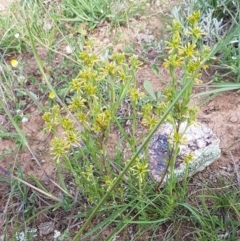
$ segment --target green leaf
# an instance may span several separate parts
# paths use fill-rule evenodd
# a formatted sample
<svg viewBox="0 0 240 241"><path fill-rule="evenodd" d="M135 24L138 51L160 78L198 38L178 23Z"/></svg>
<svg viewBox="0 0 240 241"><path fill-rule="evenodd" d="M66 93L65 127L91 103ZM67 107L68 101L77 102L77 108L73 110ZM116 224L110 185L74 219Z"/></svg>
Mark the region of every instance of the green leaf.
<svg viewBox="0 0 240 241"><path fill-rule="evenodd" d="M158 65L154 64L152 65L152 69L155 74L159 74L159 69Z"/></svg>
<svg viewBox="0 0 240 241"><path fill-rule="evenodd" d="M159 89L156 93L157 100L159 100L161 96L162 93Z"/></svg>
<svg viewBox="0 0 240 241"><path fill-rule="evenodd" d="M146 91L155 101L157 100L156 95L153 89L152 85L150 81L144 81L144 84L143 84Z"/></svg>
<svg viewBox="0 0 240 241"><path fill-rule="evenodd" d="M69 230L67 229L66 229L63 234L63 236L62 234L59 238L58 236L58 240L62 241L68 238L69 238L70 234Z"/></svg>

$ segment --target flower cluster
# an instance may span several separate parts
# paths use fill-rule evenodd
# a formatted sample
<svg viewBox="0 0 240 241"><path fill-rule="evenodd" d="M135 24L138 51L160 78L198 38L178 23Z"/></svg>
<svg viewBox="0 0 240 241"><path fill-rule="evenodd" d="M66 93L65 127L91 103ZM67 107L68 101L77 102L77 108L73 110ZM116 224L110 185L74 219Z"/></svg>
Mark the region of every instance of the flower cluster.
<svg viewBox="0 0 240 241"><path fill-rule="evenodd" d="M70 103L69 108L83 126L89 130L100 133L108 129L113 121L113 117L116 113L119 104L118 101L120 97L117 88L122 84L129 87L132 85L133 79L131 72L134 69L139 66L138 59L134 56L129 59L130 67L127 61L125 55L121 53L116 53L110 56L109 60L101 60L96 55L86 51L81 53L79 60L83 65L83 67L76 78L70 82L71 90L74 94ZM132 98L138 98L137 91Z"/></svg>
<svg viewBox="0 0 240 241"><path fill-rule="evenodd" d="M186 26L184 26L176 20L174 20L171 27L172 35L169 41L167 41L168 58L164 60L164 66L172 71L177 67L182 67L189 81L195 73L200 71L202 68L206 70L207 66L204 62L208 56L210 52L210 48L204 45L201 45L199 42L205 34L203 30L198 26L198 22L200 18L200 11L195 11L191 15L187 17L187 21ZM202 83L199 79L201 75L196 74L194 77L194 83Z"/></svg>
<svg viewBox="0 0 240 241"><path fill-rule="evenodd" d="M155 109L152 107L154 106L149 103L148 103L142 106L142 113L143 117L142 119L142 123L144 126L149 128L150 129L156 124L158 119L157 120L157 115L155 114L153 109Z"/></svg>
<svg viewBox="0 0 240 241"><path fill-rule="evenodd" d="M122 103L126 98L130 99L131 105L135 107L142 94L136 87L136 79L135 75L137 68L141 65L138 59L135 55L128 58L122 53L116 53L104 58L95 54L91 43L87 43L85 50L80 53L78 61L81 67L77 76L70 81L69 86L69 97L67 110L62 108L57 104L53 105L52 109L43 115L43 119L45 122L45 130L56 134L51 143L51 151L58 163L62 157L66 158L73 145L78 146L90 144L99 150L98 162L102 159L105 170L107 170L105 160L106 153L101 151L106 144L108 133L115 120L118 111ZM50 91L49 97L54 103L55 94ZM75 130L78 124L82 127L82 131ZM92 136L91 143L88 143L90 135Z"/></svg>
<svg viewBox="0 0 240 241"><path fill-rule="evenodd" d="M80 131L77 131L74 126L74 122L71 118L70 116L65 116L61 114L61 110L59 106L60 105L54 105L51 111L47 112L44 113L43 118L43 119L45 123L45 130L49 131L50 132L56 132L56 128L61 128L61 132L64 137L57 136L52 139L51 144L51 151L56 161L59 162L59 161L61 157L65 157L71 148L72 144L75 144L80 145Z"/></svg>
<svg viewBox="0 0 240 241"><path fill-rule="evenodd" d="M179 145L185 143L184 134L180 132L180 125L185 122L187 127L195 122L196 118L196 114L198 110L198 106L190 106L190 98L192 94L194 84L198 84L202 82L200 79L202 70L208 67L206 63L209 59L210 53L210 48L204 45L202 41L202 38L205 34L198 24L201 16L199 11L195 11L189 16L187 18L185 23L181 23L174 19L170 28L172 34L171 35L169 41L166 42L167 46L167 52L168 56L164 61L163 66L169 69L171 80L168 87L163 91L166 106L168 106L184 87L186 88L176 104L175 102L172 110L167 118L167 121L171 122L174 128L172 135L170 150L173 153L172 158L176 158L179 152ZM184 159L185 163L191 162L193 158L191 154ZM163 104L163 108L159 108L159 115L165 109ZM173 170L173 163L171 170Z"/></svg>
<svg viewBox="0 0 240 241"><path fill-rule="evenodd" d="M147 160L141 160L141 158L136 158L136 159L133 166L130 169L130 170L133 174L135 176L138 178L140 184L141 184L146 180L146 176L149 171L148 164L146 161Z"/></svg>
<svg viewBox="0 0 240 241"><path fill-rule="evenodd" d="M195 121L196 115L198 108L189 106L190 98L194 84L202 83L201 79L201 70L208 67L206 63L210 54L210 49L202 43L201 39L204 34L203 30L199 27L198 23L200 19L200 11L194 11L191 15L187 17L185 25L174 19L171 28L172 34L169 41L167 41L168 58L165 59L163 65L169 69L172 80L168 88L166 88L164 92L166 100L166 103L170 103L173 99L178 93L186 84L190 82L187 89L183 95L175 105L171 114L171 118L175 123L180 122L187 121L189 125ZM179 73L180 69L183 74L182 78L179 79Z"/></svg>

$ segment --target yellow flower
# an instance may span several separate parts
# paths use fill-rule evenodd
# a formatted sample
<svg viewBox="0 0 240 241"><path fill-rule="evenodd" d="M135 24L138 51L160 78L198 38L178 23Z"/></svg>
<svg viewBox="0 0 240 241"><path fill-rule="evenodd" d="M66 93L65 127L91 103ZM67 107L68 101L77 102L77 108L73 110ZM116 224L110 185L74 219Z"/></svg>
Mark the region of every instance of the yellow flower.
<svg viewBox="0 0 240 241"><path fill-rule="evenodd" d="M194 59L196 60L191 60L188 64L186 70L188 74L192 74L196 71L201 67L201 63L200 59Z"/></svg>
<svg viewBox="0 0 240 241"><path fill-rule="evenodd" d="M188 43L186 46L182 47L180 51L179 50L179 54L184 55L182 56L190 57L198 53L197 52L195 49L196 48L196 44L194 44Z"/></svg>
<svg viewBox="0 0 240 241"><path fill-rule="evenodd" d="M96 120L96 121L100 127L104 129L105 128L107 127L111 119L111 117L109 111L107 111L107 110L103 112L98 114Z"/></svg>
<svg viewBox="0 0 240 241"><path fill-rule="evenodd" d="M69 131L67 132L66 133L66 139L65 139L67 144L70 146L75 143L78 143L80 139L80 137L76 131L75 132L73 131Z"/></svg>
<svg viewBox="0 0 240 241"><path fill-rule="evenodd" d="M130 57L129 60L130 64L133 69L137 69L141 64L138 59L138 56L134 55Z"/></svg>
<svg viewBox="0 0 240 241"><path fill-rule="evenodd" d="M74 131L74 121L72 120L68 117L63 117L61 121L62 126L65 131Z"/></svg>
<svg viewBox="0 0 240 241"><path fill-rule="evenodd" d="M184 163L188 164L189 162L193 161L194 157L191 153L185 156L183 162L184 160Z"/></svg>
<svg viewBox="0 0 240 241"><path fill-rule="evenodd" d="M168 100L171 101L172 100L174 95L174 91L172 89L166 88L164 91L164 93Z"/></svg>
<svg viewBox="0 0 240 241"><path fill-rule="evenodd" d="M94 172L93 168L93 165L88 165L85 167L86 171L85 172L81 172L82 175L83 173L83 175L88 182L94 182L93 178L94 180L93 170Z"/></svg>
<svg viewBox="0 0 240 241"><path fill-rule="evenodd" d="M90 54L86 52L81 52L83 53L80 53L79 57L81 61L82 61L88 66L92 66L96 63L98 58L97 57L95 54L90 55Z"/></svg>
<svg viewBox="0 0 240 241"><path fill-rule="evenodd" d="M92 126L93 131L97 132L101 132L101 130L100 126L99 126L95 124Z"/></svg>
<svg viewBox="0 0 240 241"><path fill-rule="evenodd" d="M170 55L168 59L164 59L164 61L163 65L165 68L172 67L176 67L181 66L183 62L183 58L178 56L179 55L174 54L172 55Z"/></svg>
<svg viewBox="0 0 240 241"><path fill-rule="evenodd" d="M76 112L74 111L78 111L86 107L86 100L80 96L78 95L72 99L70 104L69 107L70 110Z"/></svg>
<svg viewBox="0 0 240 241"><path fill-rule="evenodd" d="M70 83L71 91L76 91L81 93L82 88L83 84L84 81L82 79L78 78L74 79L73 78L71 82Z"/></svg>
<svg viewBox="0 0 240 241"><path fill-rule="evenodd" d="M14 68L18 66L18 61L16 59L12 59L10 63L11 63L12 67L14 67Z"/></svg>
<svg viewBox="0 0 240 241"><path fill-rule="evenodd" d="M85 83L84 88L87 94L91 96L94 95L97 90L97 86L92 87L94 86L87 84L86 85Z"/></svg>
<svg viewBox="0 0 240 241"><path fill-rule="evenodd" d="M158 103L156 107L156 111L158 115L162 114L165 109L167 108L168 104L165 102L161 102L163 103Z"/></svg>
<svg viewBox="0 0 240 241"><path fill-rule="evenodd" d="M167 45L166 49L169 49L169 54L170 54L176 50L178 50L180 46L181 40L181 38L179 32L175 32L174 34L173 32L173 35L170 41L166 41Z"/></svg>
<svg viewBox="0 0 240 241"><path fill-rule="evenodd" d="M92 81L93 80L95 76L94 77L94 72L92 68L91 67L80 71L79 74L80 77L82 82L84 82L84 83L88 81Z"/></svg>
<svg viewBox="0 0 240 241"><path fill-rule="evenodd" d="M194 78L194 83L197 84L202 84L204 82L202 80L198 78Z"/></svg>
<svg viewBox="0 0 240 241"><path fill-rule="evenodd" d="M60 158L66 155L67 151L67 150L69 147L69 145L61 138L56 137L51 141L51 145L50 150L51 152L54 156L58 163Z"/></svg>
<svg viewBox="0 0 240 241"><path fill-rule="evenodd" d="M130 171L132 171L133 175L138 177L138 178L140 182L140 183L144 183L143 182L146 176L149 171L148 167L148 163L142 162L141 163L139 159L137 159L133 167L130 168Z"/></svg>
<svg viewBox="0 0 240 241"><path fill-rule="evenodd" d="M211 50L209 46L204 45L202 51L201 55L202 59L207 59L209 57Z"/></svg>
<svg viewBox="0 0 240 241"><path fill-rule="evenodd" d="M45 112L42 118L43 118L43 119L45 123L46 127L45 129L49 131L51 131L55 128L54 127L52 119L52 114L49 112Z"/></svg>
<svg viewBox="0 0 240 241"><path fill-rule="evenodd" d="M127 80L128 76L127 77L126 73L122 67L118 69L118 75L121 81L125 82Z"/></svg>
<svg viewBox="0 0 240 241"><path fill-rule="evenodd" d="M189 28L186 32L187 35L192 35L198 39L201 39L203 35L207 35L206 34L200 27L194 26L193 28Z"/></svg>
<svg viewBox="0 0 240 241"><path fill-rule="evenodd" d="M87 124L87 119L88 113L79 112L75 114L75 116L81 124Z"/></svg>
<svg viewBox="0 0 240 241"><path fill-rule="evenodd" d="M181 143L182 136L179 132L175 132L173 136L173 139L174 143L178 144Z"/></svg>
<svg viewBox="0 0 240 241"><path fill-rule="evenodd" d="M149 128L150 130L157 122L157 117L153 115L154 116L144 116L144 119L143 117L141 124L142 122L142 125Z"/></svg>
<svg viewBox="0 0 240 241"><path fill-rule="evenodd" d="M57 118L60 119L61 117L60 113L61 111L60 106L59 105L55 105L52 107L52 111L51 111L53 116L55 117L53 118Z"/></svg>
<svg viewBox="0 0 240 241"><path fill-rule="evenodd" d="M115 64L120 65L124 63L125 59L125 55L122 53L115 53L112 55L112 59L117 63Z"/></svg>
<svg viewBox="0 0 240 241"><path fill-rule="evenodd" d="M193 12L189 17L188 15L187 20L190 24L195 25L200 19L200 15L201 17L200 12L200 10Z"/></svg>
<svg viewBox="0 0 240 241"><path fill-rule="evenodd" d="M49 98L52 99L56 98L55 97L55 93L54 92L50 92L49 94Z"/></svg>
<svg viewBox="0 0 240 241"><path fill-rule="evenodd" d="M111 187L113 183L116 179L116 177L113 178L109 176L105 176L104 179L104 184L103 185L107 190L108 191L110 187Z"/></svg>
<svg viewBox="0 0 240 241"><path fill-rule="evenodd" d="M110 63L109 62L105 62L105 66L104 66L106 73L110 75L111 76L115 75L115 74L117 70L117 66L114 62Z"/></svg>
<svg viewBox="0 0 240 241"><path fill-rule="evenodd" d="M144 116L149 116L150 115L153 108L153 106L148 103L142 106L142 111Z"/></svg>
<svg viewBox="0 0 240 241"><path fill-rule="evenodd" d="M139 89L133 88L130 92L130 98L132 102L134 102L138 101L138 100L142 95L143 97L143 93L138 90Z"/></svg>
<svg viewBox="0 0 240 241"><path fill-rule="evenodd" d="M183 27L180 22L178 22L175 18L172 23L172 28L173 32L178 32L182 30L183 28Z"/></svg>

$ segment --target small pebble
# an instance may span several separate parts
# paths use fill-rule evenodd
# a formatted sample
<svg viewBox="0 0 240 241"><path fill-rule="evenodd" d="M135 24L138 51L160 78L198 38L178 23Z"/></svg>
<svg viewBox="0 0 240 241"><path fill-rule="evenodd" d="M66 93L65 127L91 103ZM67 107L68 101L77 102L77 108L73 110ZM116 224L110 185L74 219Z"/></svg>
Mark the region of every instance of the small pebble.
<svg viewBox="0 0 240 241"><path fill-rule="evenodd" d="M35 106L31 106L29 110L31 114L32 113L36 110L36 107Z"/></svg>
<svg viewBox="0 0 240 241"><path fill-rule="evenodd" d="M161 3L159 2L161 1L157 0L155 3L157 7L159 7Z"/></svg>
<svg viewBox="0 0 240 241"><path fill-rule="evenodd" d="M54 230L54 224L51 220L50 222L45 222L40 224L38 227L40 234L40 236L47 235L53 232Z"/></svg>
<svg viewBox="0 0 240 241"><path fill-rule="evenodd" d="M229 119L230 122L234 123L238 122L238 116L236 114L232 114Z"/></svg>

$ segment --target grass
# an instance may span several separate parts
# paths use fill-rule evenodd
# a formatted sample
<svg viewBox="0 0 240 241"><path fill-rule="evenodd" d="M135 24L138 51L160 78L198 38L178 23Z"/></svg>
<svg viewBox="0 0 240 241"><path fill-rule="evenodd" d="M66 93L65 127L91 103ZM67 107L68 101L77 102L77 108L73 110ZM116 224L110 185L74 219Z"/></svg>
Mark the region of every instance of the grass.
<svg viewBox="0 0 240 241"><path fill-rule="evenodd" d="M95 49L94 42L89 41L88 35L103 21L109 21L112 29L121 24L129 25L129 19L143 13L144 0L139 3L132 1L83 1L63 0L57 5L55 1L49 5L40 1L26 1L18 8L13 6L11 13L0 16L1 32L0 50L4 58L0 60L3 71L1 73L1 99L0 103L1 113L7 116L11 127L11 133L3 128L1 138L13 138L18 145L18 150L27 149L36 164L42 169L43 165L33 149L29 138L20 128L28 106L36 105L42 113L47 126L56 137L59 132L59 125L66 133L53 141L51 147L53 155L52 160L56 169L53 177L45 173L46 184L34 176L28 174L19 166L20 154L6 153L16 159L13 165L5 169L0 161L1 172L0 181L2 185L4 210L1 220L3 240L8 240L8 234L14 240L20 240L19 233L24 230L25 235L31 236L29 229L51 219L50 213L56 215L63 212L68 221L66 226L60 230L62 235L57 240L65 240L70 233L72 240L114 240L118 235L127 236L130 228L134 228L134 234L126 240L157 240L161 237L166 240L190 238L194 240L221 240L221 234L229 240L236 240L239 236L239 191L234 179L227 182L218 177L219 186L215 187L211 182L201 184L199 189L191 188L191 182L187 179L179 183L173 179L161 190L148 173L146 148L152 136L168 116L176 117L178 102L187 108L191 90L186 94L193 82L182 79L180 90L175 88L175 81L169 91L173 94L169 100L165 92L155 94L149 81L144 83L144 87L149 96L142 99L137 81L136 72L140 65L138 59L121 54L115 55L109 51ZM214 47L210 57L219 54L222 60L213 64L221 70L223 65L229 65L228 59L234 51L229 44L235 36L236 30L226 38L218 32L214 36L217 42L210 43ZM36 61L39 71L26 76L25 69L28 59L21 58L26 54ZM239 87L238 81L234 83L213 83L212 87L220 86L220 90L213 90L210 94ZM192 9L201 8L203 13L210 7L215 8L214 17L222 16L221 9L222 5L214 6L214 0L210 6L196 6L191 3ZM110 135L117 129L120 137L116 144L116 148L109 153ZM118 115L124 103L128 103L131 111L128 115ZM161 118L157 118L159 114L156 109L163 101L167 103L161 111ZM141 121L144 117L147 130L139 135L137 131L143 127ZM174 10L180 21L184 21L183 12ZM231 26L237 26L240 21L231 15L232 21ZM17 58L18 66L14 67L10 65L11 58ZM144 116L144 105L154 109ZM9 224L16 213L18 218L13 221L12 230L9 231ZM224 3L229 16L233 7ZM168 59L160 47L160 59ZM74 182L74 192L70 191L69 182ZM127 130L126 120L131 121L131 128ZM198 69L192 73L192 78L196 77ZM172 152L177 154L178 145ZM22 110L23 115L19 114L16 110ZM238 72L230 72L238 77ZM34 240L32 236L24 240ZM173 81L176 76L171 72ZM72 51L66 53L66 47ZM181 234L187 226L187 232ZM104 230L109 233L104 237ZM74 79L81 80L74 83Z"/></svg>
<svg viewBox="0 0 240 241"><path fill-rule="evenodd" d="M234 82L232 88L235 89L235 84L239 83L239 52L239 17L239 1L230 1L226 0L216 1L188 1L190 8L195 9L199 9L202 13L202 18L201 22L203 28L206 33L206 37L202 39L211 47L220 45L221 46L216 53L216 60L211 64L211 69L215 71L215 77L214 81L218 83L220 88L215 89L215 94L219 89L219 94L224 89L226 82L229 83L228 87L231 88L230 82ZM217 87L214 82L213 88Z"/></svg>

